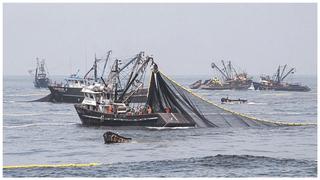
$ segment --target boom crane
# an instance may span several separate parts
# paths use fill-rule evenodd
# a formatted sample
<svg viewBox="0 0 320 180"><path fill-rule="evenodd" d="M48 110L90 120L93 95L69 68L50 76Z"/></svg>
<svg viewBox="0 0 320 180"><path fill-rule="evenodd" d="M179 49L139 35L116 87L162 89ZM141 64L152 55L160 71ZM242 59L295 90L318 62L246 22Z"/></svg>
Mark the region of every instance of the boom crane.
<svg viewBox="0 0 320 180"><path fill-rule="evenodd" d="M227 79L228 79L228 78L224 72L214 63L212 63L211 66L213 69L216 68L217 68L220 73Z"/></svg>

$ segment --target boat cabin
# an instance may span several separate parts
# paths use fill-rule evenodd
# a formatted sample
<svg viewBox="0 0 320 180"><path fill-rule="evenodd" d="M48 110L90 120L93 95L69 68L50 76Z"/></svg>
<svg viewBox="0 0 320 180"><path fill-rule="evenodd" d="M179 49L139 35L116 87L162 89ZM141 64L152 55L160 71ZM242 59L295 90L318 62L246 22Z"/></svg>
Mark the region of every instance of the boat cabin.
<svg viewBox="0 0 320 180"><path fill-rule="evenodd" d="M129 108L126 104L122 103L114 103L112 100L112 94L107 93L103 90L103 86L99 84L95 84L97 85L91 85L86 87L81 90L84 94L84 100L82 101L82 105L85 105L87 109L104 113L117 114L125 114L128 112Z"/></svg>
<svg viewBox="0 0 320 180"><path fill-rule="evenodd" d="M66 81L65 86L66 87L77 88L86 86L85 85L85 80L83 78L77 77L68 77L70 78L66 78L65 81Z"/></svg>

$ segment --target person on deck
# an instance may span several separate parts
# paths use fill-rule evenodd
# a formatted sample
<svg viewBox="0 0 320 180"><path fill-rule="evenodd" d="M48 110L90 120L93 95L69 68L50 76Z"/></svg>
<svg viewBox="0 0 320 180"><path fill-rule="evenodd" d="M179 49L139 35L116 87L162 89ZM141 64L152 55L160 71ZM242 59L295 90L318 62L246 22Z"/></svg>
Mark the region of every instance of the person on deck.
<svg viewBox="0 0 320 180"><path fill-rule="evenodd" d="M165 107L167 108L164 108L165 112L167 113L171 113L171 109L169 107Z"/></svg>
<svg viewBox="0 0 320 180"><path fill-rule="evenodd" d="M147 109L147 113L150 114L152 113L152 108L148 105Z"/></svg>

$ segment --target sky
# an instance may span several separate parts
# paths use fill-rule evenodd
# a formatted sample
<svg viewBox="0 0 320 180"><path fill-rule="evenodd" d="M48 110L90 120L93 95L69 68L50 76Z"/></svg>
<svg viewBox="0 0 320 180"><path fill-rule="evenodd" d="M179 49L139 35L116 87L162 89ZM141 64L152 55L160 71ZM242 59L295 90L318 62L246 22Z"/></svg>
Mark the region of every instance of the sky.
<svg viewBox="0 0 320 180"><path fill-rule="evenodd" d="M274 4L213 4L73 4L15 4L4 4L3 19L4 76L11 75L29 75L27 71L36 67L36 57L45 58L50 75L69 75L79 69L81 74L85 74L92 64L95 56L100 57L105 57L108 50L112 50L112 58L125 58L133 56L141 51L153 56L160 69L167 74L176 75L203 75L212 74L211 62L219 64L221 60L231 61L238 68L252 75L267 74L273 74L276 70L277 66L286 64L297 69L296 74L307 75L316 75L317 71L317 8L315 3L305 4L301 3L295 4L278 3Z"/></svg>

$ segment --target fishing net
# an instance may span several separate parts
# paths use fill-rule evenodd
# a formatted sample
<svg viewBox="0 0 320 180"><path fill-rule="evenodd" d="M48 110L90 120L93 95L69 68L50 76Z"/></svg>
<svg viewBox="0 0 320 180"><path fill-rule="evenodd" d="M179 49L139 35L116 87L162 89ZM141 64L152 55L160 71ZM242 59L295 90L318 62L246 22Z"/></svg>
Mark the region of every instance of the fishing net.
<svg viewBox="0 0 320 180"><path fill-rule="evenodd" d="M187 120L195 123L197 127L250 127L273 126L296 125L300 125L302 124L290 123L273 122L269 121L261 120L251 117L246 116L242 114L225 109L202 98L181 86L177 83L166 76L159 71L152 73L149 87L147 105L151 107L153 112L158 113L168 112L177 113L181 113Z"/></svg>

